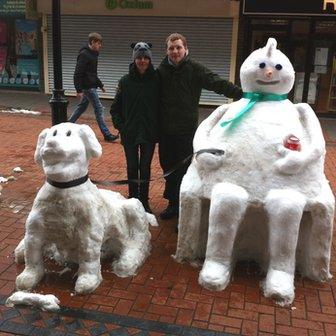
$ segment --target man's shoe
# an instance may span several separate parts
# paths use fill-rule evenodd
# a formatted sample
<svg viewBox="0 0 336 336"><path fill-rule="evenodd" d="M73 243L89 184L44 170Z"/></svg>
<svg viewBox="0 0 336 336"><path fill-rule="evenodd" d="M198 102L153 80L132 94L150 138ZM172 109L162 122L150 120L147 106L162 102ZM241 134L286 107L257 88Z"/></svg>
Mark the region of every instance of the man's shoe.
<svg viewBox="0 0 336 336"><path fill-rule="evenodd" d="M169 204L165 210L160 214L160 218L164 220L167 219L178 218L179 212L179 206L174 204L169 203Z"/></svg>
<svg viewBox="0 0 336 336"><path fill-rule="evenodd" d="M111 134L111 135L104 136L104 140L107 142L113 142L119 138L119 137L120 136L116 135Z"/></svg>

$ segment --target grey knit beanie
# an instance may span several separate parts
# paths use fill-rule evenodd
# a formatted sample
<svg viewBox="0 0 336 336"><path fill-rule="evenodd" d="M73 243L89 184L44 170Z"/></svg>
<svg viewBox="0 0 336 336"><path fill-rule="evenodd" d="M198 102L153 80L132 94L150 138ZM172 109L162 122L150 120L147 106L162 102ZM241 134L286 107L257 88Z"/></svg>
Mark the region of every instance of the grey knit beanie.
<svg viewBox="0 0 336 336"><path fill-rule="evenodd" d="M133 54L132 56L134 61L137 58L143 57L147 57L148 58L152 61L152 54L150 48L151 50L152 44L150 43L143 42L139 42L137 43L133 43L132 42L131 47L133 50Z"/></svg>

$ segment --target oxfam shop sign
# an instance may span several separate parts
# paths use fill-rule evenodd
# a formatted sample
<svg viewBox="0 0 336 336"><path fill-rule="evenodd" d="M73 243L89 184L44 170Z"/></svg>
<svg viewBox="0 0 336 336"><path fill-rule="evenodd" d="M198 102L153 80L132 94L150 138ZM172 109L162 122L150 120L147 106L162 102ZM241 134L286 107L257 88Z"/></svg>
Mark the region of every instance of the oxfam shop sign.
<svg viewBox="0 0 336 336"><path fill-rule="evenodd" d="M105 5L107 9L112 10L117 8L126 9L152 9L153 7L153 2L151 1L130 0L129 0L105 0Z"/></svg>

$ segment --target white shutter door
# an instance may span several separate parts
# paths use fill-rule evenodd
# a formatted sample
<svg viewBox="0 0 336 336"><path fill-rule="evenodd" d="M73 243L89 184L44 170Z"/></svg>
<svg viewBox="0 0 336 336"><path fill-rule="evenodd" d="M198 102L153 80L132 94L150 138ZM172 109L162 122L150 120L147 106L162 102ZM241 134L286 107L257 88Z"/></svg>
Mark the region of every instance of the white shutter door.
<svg viewBox="0 0 336 336"><path fill-rule="evenodd" d="M229 78L232 33L232 18L181 18L159 17L126 17L104 16L72 16L64 15L61 22L62 36L62 52L63 86L67 94L75 92L73 84L73 75L78 51L87 41L87 37L90 32L99 32L103 37L103 47L99 57L98 72L100 78L104 84L107 91L105 97L114 97L116 85L121 76L128 72L128 64L132 61L130 43L140 41L145 41L153 43L153 63L156 68L165 55L165 39L170 33L179 32L187 37L188 45L191 58L200 62L225 79ZM52 91L53 83L51 18L48 14L48 58L49 90ZM203 89L200 103L207 104L223 104L228 100L224 97Z"/></svg>

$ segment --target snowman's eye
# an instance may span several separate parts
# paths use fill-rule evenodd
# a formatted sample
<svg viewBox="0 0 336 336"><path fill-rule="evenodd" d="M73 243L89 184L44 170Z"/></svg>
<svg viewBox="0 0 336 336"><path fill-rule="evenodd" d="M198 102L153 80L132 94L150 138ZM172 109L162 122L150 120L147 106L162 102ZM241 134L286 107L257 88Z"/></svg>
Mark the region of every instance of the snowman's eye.
<svg viewBox="0 0 336 336"><path fill-rule="evenodd" d="M274 67L278 70L281 70L282 69L282 65L280 64L278 64Z"/></svg>
<svg viewBox="0 0 336 336"><path fill-rule="evenodd" d="M265 68L266 64L263 62L259 64L259 66L261 69Z"/></svg>
<svg viewBox="0 0 336 336"><path fill-rule="evenodd" d="M57 134L57 130L56 130L53 132L53 136L56 136Z"/></svg>

